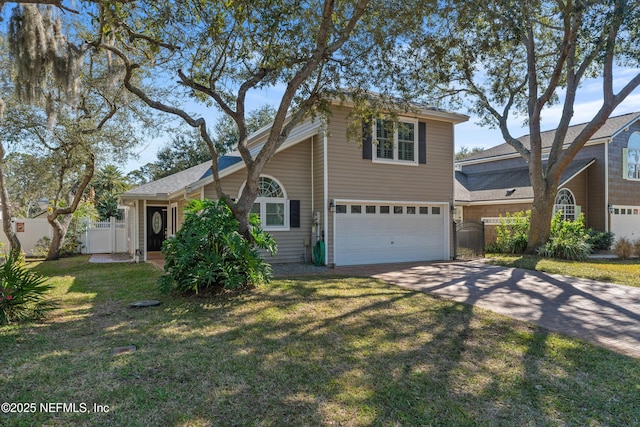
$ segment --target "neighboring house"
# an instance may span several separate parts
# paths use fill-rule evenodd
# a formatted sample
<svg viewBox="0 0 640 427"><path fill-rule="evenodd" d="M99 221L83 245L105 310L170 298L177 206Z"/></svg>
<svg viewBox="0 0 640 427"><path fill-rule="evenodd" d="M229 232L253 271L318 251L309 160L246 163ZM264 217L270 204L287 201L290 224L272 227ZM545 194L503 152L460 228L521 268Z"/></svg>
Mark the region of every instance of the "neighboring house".
<svg viewBox="0 0 640 427"><path fill-rule="evenodd" d="M588 141L562 175L554 209L562 211L566 219L575 219L580 213L584 214L586 226L601 231L612 231L617 238L624 237L632 239L640 238L640 113L632 113L609 118L603 127ZM457 162L455 168L456 183L455 198L457 220L467 220L484 221L487 244L495 240L495 225L499 224L499 217L506 214L530 209L533 201L533 189L530 182L527 163L511 146L505 143L470 156ZM542 132L543 158L548 155L555 131ZM569 127L566 140L570 141L584 128L584 124ZM529 146L529 135L518 138L525 146Z"/></svg>
<svg viewBox="0 0 640 427"><path fill-rule="evenodd" d="M468 120L467 116L438 109L424 108L400 117L401 126L384 126L385 122L379 120L365 126L363 144L347 140L347 129L350 122L348 107L334 105L325 127L319 117L307 119L295 127L284 143L262 171L259 195L253 210L260 215L264 227L278 242L278 252L272 262L310 262L313 246L320 240L325 242L324 262L329 265L350 265L408 261L449 259L452 253L452 229L454 125ZM140 250L146 259L148 252L160 251L163 240L179 231L183 220L183 208L189 199L217 199L208 162L122 193L121 201L130 207L134 238L130 245L130 252ZM246 167L237 152L219 158L220 178L224 192L238 198L246 179ZM250 150L255 154L262 148L269 130L267 126L250 137Z"/></svg>

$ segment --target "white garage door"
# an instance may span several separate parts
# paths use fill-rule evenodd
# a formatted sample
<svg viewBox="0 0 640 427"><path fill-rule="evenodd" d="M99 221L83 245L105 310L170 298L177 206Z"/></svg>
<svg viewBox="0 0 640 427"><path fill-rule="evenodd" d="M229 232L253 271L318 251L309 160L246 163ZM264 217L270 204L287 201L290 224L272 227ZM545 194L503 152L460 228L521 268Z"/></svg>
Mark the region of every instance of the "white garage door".
<svg viewBox="0 0 640 427"><path fill-rule="evenodd" d="M624 237L631 240L635 240L640 238L640 207L636 206L614 206L611 216L611 230L614 234L614 238L617 239Z"/></svg>
<svg viewBox="0 0 640 427"><path fill-rule="evenodd" d="M445 222L448 217L445 205L390 204L381 204L353 203L345 204L337 203L335 213L335 265L351 265L448 259L448 236L446 232Z"/></svg>

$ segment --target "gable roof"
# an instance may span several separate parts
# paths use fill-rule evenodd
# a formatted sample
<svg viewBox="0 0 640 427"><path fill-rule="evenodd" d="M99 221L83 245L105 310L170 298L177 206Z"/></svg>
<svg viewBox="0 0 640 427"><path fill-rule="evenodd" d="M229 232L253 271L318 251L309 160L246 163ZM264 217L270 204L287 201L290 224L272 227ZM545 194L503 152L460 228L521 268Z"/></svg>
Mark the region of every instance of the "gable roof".
<svg viewBox="0 0 640 427"><path fill-rule="evenodd" d="M191 184L207 176L211 175L211 162L208 161L182 171L142 185L125 192L120 196L123 198L137 198L141 197L148 198L159 197L164 198L180 191ZM229 155L218 158L218 166L221 171L241 161L241 157Z"/></svg>
<svg viewBox="0 0 640 427"><path fill-rule="evenodd" d="M529 179L528 165L524 167L469 174L459 171L455 171L455 200L460 203L471 202L496 201L500 200L516 202L525 202L533 198L533 188ZM567 184L571 179L594 163L596 159L582 160L573 161L564 171L560 181L559 188Z"/></svg>
<svg viewBox="0 0 640 427"><path fill-rule="evenodd" d="M212 172L210 168L211 163L208 161L182 171L132 189L120 195L121 200L146 199L167 200L171 197L182 192L189 192L201 187L213 181ZM298 124L290 133L277 152L284 150L317 134L322 125L321 120L310 117ZM221 178L245 166L237 150L218 159L218 167ZM265 144L268 126L257 131L249 137L249 151L255 157Z"/></svg>
<svg viewBox="0 0 640 427"><path fill-rule="evenodd" d="M613 137L620 131L627 127L632 123L640 118L640 112L635 112L618 116L610 117L600 129L591 137L589 141L605 140ZM518 155L515 149L507 143L504 143L471 155L457 162L458 163L481 160L487 160L498 157L513 155ZM543 150L551 147L555 136L556 130L552 130L541 132L542 144ZM565 140L571 141L586 127L588 123L574 125L569 127L567 133ZM522 142L525 147L529 148L530 135L525 135L516 139Z"/></svg>
<svg viewBox="0 0 640 427"><path fill-rule="evenodd" d="M214 181L210 167L210 162L205 162L185 170L149 183L139 186L121 194L120 198L124 200L147 199L166 200L181 193L189 193ZM278 149L276 153L287 149L320 133L323 126L323 119L314 115L310 115L295 125L285 140ZM447 121L455 124L468 120L469 116L445 110L423 106L419 106L415 114L435 120ZM237 150L217 160L221 178L236 172L245 166ZM249 136L248 148L254 159L265 145L272 124L258 130ZM344 104L335 102L336 107ZM348 102L344 106L348 106Z"/></svg>

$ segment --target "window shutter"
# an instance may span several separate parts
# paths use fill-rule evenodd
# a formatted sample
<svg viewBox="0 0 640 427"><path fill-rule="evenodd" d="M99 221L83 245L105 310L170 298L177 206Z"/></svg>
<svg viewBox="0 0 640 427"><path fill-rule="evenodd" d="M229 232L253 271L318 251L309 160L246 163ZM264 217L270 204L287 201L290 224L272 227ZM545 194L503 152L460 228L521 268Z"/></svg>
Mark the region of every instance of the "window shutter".
<svg viewBox="0 0 640 427"><path fill-rule="evenodd" d="M372 125L371 121L365 120L362 124L362 159L372 159Z"/></svg>
<svg viewBox="0 0 640 427"><path fill-rule="evenodd" d="M290 207L290 227L293 228L300 228L300 200L291 200L289 201Z"/></svg>
<svg viewBox="0 0 640 427"><path fill-rule="evenodd" d="M426 164L426 122L418 122L418 160L420 164Z"/></svg>
<svg viewBox="0 0 640 427"><path fill-rule="evenodd" d="M629 179L628 170L628 148L623 148L622 151L622 178L625 179Z"/></svg>

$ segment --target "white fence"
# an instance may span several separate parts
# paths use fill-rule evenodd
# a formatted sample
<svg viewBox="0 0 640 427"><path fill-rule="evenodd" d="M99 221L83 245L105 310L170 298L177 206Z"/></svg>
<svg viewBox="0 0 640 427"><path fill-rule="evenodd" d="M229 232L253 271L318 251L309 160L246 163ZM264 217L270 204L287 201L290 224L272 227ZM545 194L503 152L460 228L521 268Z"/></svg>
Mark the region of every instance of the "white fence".
<svg viewBox="0 0 640 427"><path fill-rule="evenodd" d="M53 231L46 218L17 218L12 221L12 228L21 244L22 249L28 256L32 256L37 243L42 238L47 236L50 240L53 235ZM9 244L4 232L1 232L3 244L2 251L9 252Z"/></svg>
<svg viewBox="0 0 640 427"><path fill-rule="evenodd" d="M108 221L96 222L86 222L86 230L81 236L81 252L86 254L103 253L123 253L128 251L128 234L126 221L118 221L112 218ZM28 256L32 256L37 243L41 238L45 237L52 238L53 232L51 227L46 218L15 218L12 222L12 228L20 241L22 247L22 251ZM8 252L9 248L8 240L0 226L0 240L3 244L0 251Z"/></svg>
<svg viewBox="0 0 640 427"><path fill-rule="evenodd" d="M128 248L128 235L126 227L126 221L118 221L112 217L110 221L94 222L88 222L86 230L81 239L83 253L91 254L96 253L118 253L127 252Z"/></svg>

